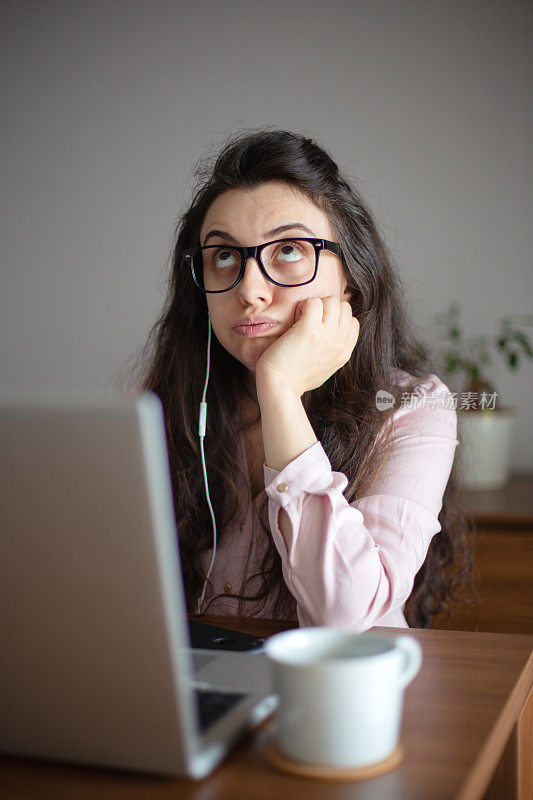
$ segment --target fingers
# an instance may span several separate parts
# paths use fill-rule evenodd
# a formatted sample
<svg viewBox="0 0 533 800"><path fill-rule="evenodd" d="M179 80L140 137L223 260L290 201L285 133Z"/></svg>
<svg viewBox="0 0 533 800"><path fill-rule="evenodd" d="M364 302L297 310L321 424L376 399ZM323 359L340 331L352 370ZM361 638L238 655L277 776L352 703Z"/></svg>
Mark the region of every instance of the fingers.
<svg viewBox="0 0 533 800"><path fill-rule="evenodd" d="M349 302L340 300L337 296L328 296L323 298L317 297L311 297L299 302L296 309L295 321L305 314L306 321L316 324L322 323L328 327L344 331L346 346L351 354L359 336L359 321L353 316L352 309Z"/></svg>
<svg viewBox="0 0 533 800"><path fill-rule="evenodd" d="M347 339L351 339L351 331L354 318L352 313L352 309L348 301L341 301L337 296L330 296L322 299L323 305L323 323L334 328L338 328L345 333Z"/></svg>
<svg viewBox="0 0 533 800"><path fill-rule="evenodd" d="M341 326L345 325L348 330L349 330L352 324L352 320L354 319L352 309L350 304L346 301L342 301L340 305L340 324Z"/></svg>
<svg viewBox="0 0 533 800"><path fill-rule="evenodd" d="M303 315L313 318L313 321L321 321L325 324L338 327L348 323L352 317L352 310L350 304L346 301L341 301L337 296L328 296L323 298L317 297L311 297L298 303L295 310L295 322Z"/></svg>
<svg viewBox="0 0 533 800"><path fill-rule="evenodd" d="M327 325L338 327L342 322L342 304L338 297L334 296L329 296L322 298L323 310L322 322Z"/></svg>
<svg viewBox="0 0 533 800"><path fill-rule="evenodd" d="M360 327L359 320L353 316L352 320L349 338L350 353L352 352L359 337Z"/></svg>
<svg viewBox="0 0 533 800"><path fill-rule="evenodd" d="M320 322L323 318L323 305L321 297L311 297L301 301L297 305L295 315L295 322L302 316L314 322Z"/></svg>

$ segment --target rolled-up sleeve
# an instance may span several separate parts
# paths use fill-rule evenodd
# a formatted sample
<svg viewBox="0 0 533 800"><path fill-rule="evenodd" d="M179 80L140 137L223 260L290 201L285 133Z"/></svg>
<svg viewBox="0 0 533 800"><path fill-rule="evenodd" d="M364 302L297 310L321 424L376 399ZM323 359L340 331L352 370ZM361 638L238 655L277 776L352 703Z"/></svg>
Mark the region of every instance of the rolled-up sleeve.
<svg viewBox="0 0 533 800"><path fill-rule="evenodd" d="M349 504L343 493L349 483L345 474L334 471L319 441L278 472L264 464L265 489L269 499L269 519L272 536L281 558L284 580L297 602L299 625L333 625L363 632L401 609L411 592L416 574L424 562L432 538L441 528L438 518L457 446L457 419L448 388L433 375L433 403L402 407L394 413L392 451L366 495ZM290 534L287 544L279 527L279 512L283 507L290 522Z"/></svg>

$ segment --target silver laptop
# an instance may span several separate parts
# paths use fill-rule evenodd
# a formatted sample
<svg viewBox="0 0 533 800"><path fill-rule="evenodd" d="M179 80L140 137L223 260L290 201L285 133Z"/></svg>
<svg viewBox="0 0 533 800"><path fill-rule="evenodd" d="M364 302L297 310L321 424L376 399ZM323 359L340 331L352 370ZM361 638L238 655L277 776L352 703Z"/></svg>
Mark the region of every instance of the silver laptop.
<svg viewBox="0 0 533 800"><path fill-rule="evenodd" d="M0 403L0 751L19 755L198 778L210 773L242 734L271 714L276 704L265 654L191 649L186 615L162 408L156 395L146 392L137 398Z"/></svg>

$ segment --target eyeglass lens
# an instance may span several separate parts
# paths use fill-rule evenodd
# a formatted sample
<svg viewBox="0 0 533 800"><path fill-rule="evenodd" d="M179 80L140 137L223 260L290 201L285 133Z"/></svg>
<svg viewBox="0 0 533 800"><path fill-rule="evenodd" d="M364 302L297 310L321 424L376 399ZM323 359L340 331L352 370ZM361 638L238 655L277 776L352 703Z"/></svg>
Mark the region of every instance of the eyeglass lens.
<svg viewBox="0 0 533 800"><path fill-rule="evenodd" d="M315 271L316 259L316 250L312 243L297 239L270 244L261 251L261 259L265 270L271 279L286 286L301 284L311 279ZM241 253L228 245L206 246L196 254L193 265L196 277L207 291L221 291L233 285L237 279L241 266Z"/></svg>

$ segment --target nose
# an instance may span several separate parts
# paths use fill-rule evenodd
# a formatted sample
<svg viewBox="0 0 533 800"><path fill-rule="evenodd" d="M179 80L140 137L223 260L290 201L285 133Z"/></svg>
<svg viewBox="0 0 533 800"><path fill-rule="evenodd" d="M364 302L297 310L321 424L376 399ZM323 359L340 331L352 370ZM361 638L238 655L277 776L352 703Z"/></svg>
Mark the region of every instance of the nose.
<svg viewBox="0 0 533 800"><path fill-rule="evenodd" d="M252 303L258 300L264 301L270 299L274 286L266 277L263 273L256 258L249 256L245 264L244 274L240 282L237 286L239 296L247 303Z"/></svg>

